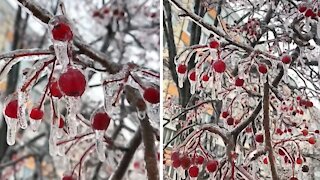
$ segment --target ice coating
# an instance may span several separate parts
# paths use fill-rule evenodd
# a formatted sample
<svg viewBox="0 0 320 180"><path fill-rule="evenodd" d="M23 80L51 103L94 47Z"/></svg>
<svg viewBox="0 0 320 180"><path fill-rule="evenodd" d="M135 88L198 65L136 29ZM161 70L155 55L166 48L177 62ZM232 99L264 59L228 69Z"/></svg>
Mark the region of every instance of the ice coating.
<svg viewBox="0 0 320 180"><path fill-rule="evenodd" d="M96 150L98 157L101 162L104 162L106 160L105 151L104 138L104 134L105 130L95 130L96 142Z"/></svg>
<svg viewBox="0 0 320 180"><path fill-rule="evenodd" d="M7 117L5 115L5 119L7 124L7 142L9 146L10 144L10 146L15 144L16 132L17 130L18 120L13 118Z"/></svg>
<svg viewBox="0 0 320 180"><path fill-rule="evenodd" d="M69 136L72 137L76 135L77 133L77 129L78 123L76 119L76 115L79 111L79 107L80 101L81 99L78 97L67 97L67 111L68 109L66 120L66 125L67 127L69 132Z"/></svg>

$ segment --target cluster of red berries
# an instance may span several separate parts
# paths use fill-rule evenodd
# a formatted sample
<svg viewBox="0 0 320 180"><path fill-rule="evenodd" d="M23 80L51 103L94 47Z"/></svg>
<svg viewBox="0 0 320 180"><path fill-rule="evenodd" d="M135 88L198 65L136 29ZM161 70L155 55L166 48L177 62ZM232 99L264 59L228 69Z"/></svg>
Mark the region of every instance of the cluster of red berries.
<svg viewBox="0 0 320 180"><path fill-rule="evenodd" d="M124 11L121 9L112 9L108 7L105 7L98 10L95 10L92 15L92 17L97 17L102 19L107 16L111 16L119 18L124 18L125 16L125 11Z"/></svg>
<svg viewBox="0 0 320 180"><path fill-rule="evenodd" d="M317 9L319 8L314 8L312 4L310 3L301 3L298 8L298 11L303 14L304 14L305 17L317 18L317 16L320 17L320 10Z"/></svg>
<svg viewBox="0 0 320 180"><path fill-rule="evenodd" d="M254 18L250 19L243 25L243 26L240 30L240 31L245 33L249 36L255 37L255 35L256 37L258 33L258 29L260 28L260 21L259 23L258 19Z"/></svg>
<svg viewBox="0 0 320 180"><path fill-rule="evenodd" d="M218 169L219 163L217 160L213 159L212 159L205 161L205 159L203 156L199 155L195 155L192 157L186 154L181 154L177 151L176 151L171 154L172 165L174 168L178 168L180 167L184 169L184 170L188 170L189 176L193 178L198 177L199 173L199 168L200 166L204 166L205 167L207 172L209 173L213 173L214 172Z"/></svg>

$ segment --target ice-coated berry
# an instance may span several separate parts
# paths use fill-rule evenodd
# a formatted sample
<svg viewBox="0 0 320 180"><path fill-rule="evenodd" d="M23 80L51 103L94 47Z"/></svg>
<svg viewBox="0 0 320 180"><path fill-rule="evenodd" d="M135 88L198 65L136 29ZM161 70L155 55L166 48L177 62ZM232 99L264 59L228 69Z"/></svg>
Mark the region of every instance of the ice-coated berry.
<svg viewBox="0 0 320 180"><path fill-rule="evenodd" d="M95 113L92 119L92 128L96 130L106 130L108 127L110 123L111 118L109 116L106 112L98 112L96 113Z"/></svg>
<svg viewBox="0 0 320 180"><path fill-rule="evenodd" d="M314 143L315 145L316 141L314 137L310 137L308 140L309 143L313 145Z"/></svg>
<svg viewBox="0 0 320 180"><path fill-rule="evenodd" d="M192 177L198 177L199 172L199 168L196 166L194 165L190 167L188 171L191 178Z"/></svg>
<svg viewBox="0 0 320 180"><path fill-rule="evenodd" d="M200 157L199 155L196 159L196 163L200 165L203 164L204 160L204 157L200 155Z"/></svg>
<svg viewBox="0 0 320 180"><path fill-rule="evenodd" d="M43 118L44 112L40 109L36 107L37 108L33 108L30 113L30 118L34 120L41 120Z"/></svg>
<svg viewBox="0 0 320 180"><path fill-rule="evenodd" d="M189 74L189 79L192 81L196 81L196 73L197 72L193 71Z"/></svg>
<svg viewBox="0 0 320 180"><path fill-rule="evenodd" d="M67 23L61 22L57 24L53 27L52 31L53 39L59 41L71 41L73 37L73 35L72 31L70 27Z"/></svg>
<svg viewBox="0 0 320 180"><path fill-rule="evenodd" d="M214 160L211 160L207 162L206 167L207 171L210 172L215 172L217 170L219 162L218 164L218 161Z"/></svg>
<svg viewBox="0 0 320 180"><path fill-rule="evenodd" d="M205 83L206 82L209 80L209 76L206 74L205 73L202 77L202 79Z"/></svg>
<svg viewBox="0 0 320 180"><path fill-rule="evenodd" d="M287 55L283 55L281 58L281 61L285 64L290 64L290 63L292 59L290 55L286 54Z"/></svg>
<svg viewBox="0 0 320 180"><path fill-rule="evenodd" d="M237 78L235 81L235 86L239 87L243 86L244 82L244 80L240 78Z"/></svg>
<svg viewBox="0 0 320 180"><path fill-rule="evenodd" d="M5 115L11 118L17 119L18 113L17 114L18 110L18 100L12 100L14 101L10 101L5 108Z"/></svg>
<svg viewBox="0 0 320 180"><path fill-rule="evenodd" d="M187 70L187 66L184 64L179 64L177 68L177 72L180 74L184 74Z"/></svg>
<svg viewBox="0 0 320 180"><path fill-rule="evenodd" d="M159 90L153 87L148 87L150 88L146 88L144 91L144 92L143 96L145 100L152 104L156 104L160 102L160 94Z"/></svg>
<svg viewBox="0 0 320 180"><path fill-rule="evenodd" d="M220 44L217 40L214 40L209 43L209 47L215 49L219 48Z"/></svg>
<svg viewBox="0 0 320 180"><path fill-rule="evenodd" d="M181 165L181 167L184 169L188 169L190 167L191 163L191 162L190 158L186 155L185 155L180 159Z"/></svg>
<svg viewBox="0 0 320 180"><path fill-rule="evenodd" d="M55 81L51 83L50 86L50 92L52 96L60 98L62 97L62 94L59 88L58 83L59 82Z"/></svg>
<svg viewBox="0 0 320 180"><path fill-rule="evenodd" d="M268 70L267 71L267 66L263 64L259 64L258 69L260 73L265 74L266 74Z"/></svg>
<svg viewBox="0 0 320 180"><path fill-rule="evenodd" d="M218 60L214 62L213 66L214 70L218 73L223 73L226 69L226 63L225 65L224 61L220 60Z"/></svg>
<svg viewBox="0 0 320 180"><path fill-rule="evenodd" d="M227 118L229 116L229 112L228 111L224 111L223 113L222 111L222 116L223 118Z"/></svg>
<svg viewBox="0 0 320 180"><path fill-rule="evenodd" d="M255 138L256 142L261 143L265 142L264 141L264 137L263 134L256 134Z"/></svg>
<svg viewBox="0 0 320 180"><path fill-rule="evenodd" d="M86 88L86 79L84 75L81 71L77 69L72 67L68 67L67 71L62 74L61 75L59 79L58 84L62 93L66 95L66 96L77 97L81 96L84 92Z"/></svg>

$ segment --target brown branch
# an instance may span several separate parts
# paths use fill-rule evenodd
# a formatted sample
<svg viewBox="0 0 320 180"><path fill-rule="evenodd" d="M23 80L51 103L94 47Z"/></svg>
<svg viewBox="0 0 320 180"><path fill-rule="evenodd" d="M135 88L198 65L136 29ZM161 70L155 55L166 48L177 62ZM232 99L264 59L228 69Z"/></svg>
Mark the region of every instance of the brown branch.
<svg viewBox="0 0 320 180"><path fill-rule="evenodd" d="M139 128L131 140L129 144L129 148L128 150L123 156L118 166L113 174L110 178L110 180L118 180L122 179L130 163L135 153L135 152L141 143L142 139L141 134L141 128Z"/></svg>
<svg viewBox="0 0 320 180"><path fill-rule="evenodd" d="M270 126L269 107L269 86L268 77L266 83L264 83L264 87L263 92L264 92L263 99L263 124L265 132L265 147L268 152L268 159L270 163L270 165L272 177L273 180L278 180L277 169L276 170L275 158L273 152L272 144L271 139L272 138L270 132Z"/></svg>
<svg viewBox="0 0 320 180"><path fill-rule="evenodd" d="M121 65L118 64L108 60L106 54L100 52L94 49L78 37L76 37L73 42L76 47L79 48L80 52L84 54L94 60L98 62L106 68L108 72L114 74L121 70ZM43 8L38 4L35 2L31 0L16 0L19 2L26 8L30 10L33 15L47 25L50 20L50 19L54 17L50 12Z"/></svg>

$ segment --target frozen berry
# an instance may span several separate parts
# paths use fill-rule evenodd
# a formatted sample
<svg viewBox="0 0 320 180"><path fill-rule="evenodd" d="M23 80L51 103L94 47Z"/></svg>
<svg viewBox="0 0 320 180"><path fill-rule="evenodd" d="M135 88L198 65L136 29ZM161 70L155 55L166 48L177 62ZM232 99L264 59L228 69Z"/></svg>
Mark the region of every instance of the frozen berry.
<svg viewBox="0 0 320 180"><path fill-rule="evenodd" d="M233 125L234 123L234 118L230 117L227 119L227 124L229 125Z"/></svg>
<svg viewBox="0 0 320 180"><path fill-rule="evenodd" d="M309 167L307 165L303 165L302 168L302 172L308 172L309 171Z"/></svg>
<svg viewBox="0 0 320 180"><path fill-rule="evenodd" d="M239 87L243 86L244 82L244 80L240 78L237 78L235 82L235 86Z"/></svg>
<svg viewBox="0 0 320 180"><path fill-rule="evenodd" d="M315 13L314 13L312 9L307 9L305 13L305 16L308 17L313 17Z"/></svg>
<svg viewBox="0 0 320 180"><path fill-rule="evenodd" d="M264 164L268 164L268 158L266 157L264 157L263 162Z"/></svg>
<svg viewBox="0 0 320 180"><path fill-rule="evenodd" d="M223 113L222 111L222 116L223 118L227 118L229 116L229 112L228 111L224 111Z"/></svg>
<svg viewBox="0 0 320 180"><path fill-rule="evenodd" d="M77 97L81 96L84 92L86 88L86 79L83 73L79 70L72 67L68 67L67 71L62 74L59 79L58 83L61 91L67 96Z"/></svg>
<svg viewBox="0 0 320 180"><path fill-rule="evenodd" d="M60 118L59 122L59 126L58 126L60 129L64 127L65 123L63 119L64 118Z"/></svg>
<svg viewBox="0 0 320 180"><path fill-rule="evenodd" d="M284 156L285 154L285 152L281 149L278 150L279 155Z"/></svg>
<svg viewBox="0 0 320 180"><path fill-rule="evenodd" d="M160 102L160 93L158 89L151 87L150 87L146 89L145 88L143 96L145 100L152 104L156 104Z"/></svg>
<svg viewBox="0 0 320 180"><path fill-rule="evenodd" d="M219 48L220 44L217 40L214 40L209 43L209 47L212 48L216 49Z"/></svg>
<svg viewBox="0 0 320 180"><path fill-rule="evenodd" d="M200 155L200 157L199 155L196 159L196 163L200 165L203 164L204 160L204 157Z"/></svg>
<svg viewBox="0 0 320 180"><path fill-rule="evenodd" d="M264 141L264 137L263 134L256 134L255 138L256 142L261 143L265 142Z"/></svg>
<svg viewBox="0 0 320 180"><path fill-rule="evenodd" d="M309 143L313 145L314 143L315 145L316 141L314 137L310 137L308 140Z"/></svg>
<svg viewBox="0 0 320 180"><path fill-rule="evenodd" d="M199 172L199 168L196 166L194 165L190 167L188 171L191 178L192 177L198 177Z"/></svg>
<svg viewBox="0 0 320 180"><path fill-rule="evenodd" d="M59 82L55 81L51 83L50 88L50 92L52 96L60 98L62 97L62 94L59 88L58 83Z"/></svg>
<svg viewBox="0 0 320 180"><path fill-rule="evenodd" d="M9 117L12 118L17 119L18 105L18 100L12 100L14 101L10 101L5 108L5 110L4 114Z"/></svg>
<svg viewBox="0 0 320 180"><path fill-rule="evenodd" d="M300 132L302 132L303 136L307 136L308 134L308 130L306 129L304 129Z"/></svg>
<svg viewBox="0 0 320 180"><path fill-rule="evenodd" d="M290 63L292 59L290 55L286 54L287 55L283 55L281 58L281 61L285 64L290 64Z"/></svg>
<svg viewBox="0 0 320 180"><path fill-rule="evenodd" d="M182 162L178 159L177 159L173 161L172 164L173 167L176 168L180 167L181 163Z"/></svg>
<svg viewBox="0 0 320 180"><path fill-rule="evenodd" d="M30 113L30 118L34 120L41 120L43 117L44 113L41 109L37 108L33 108Z"/></svg>
<svg viewBox="0 0 320 180"><path fill-rule="evenodd" d="M171 156L171 160L173 160L174 161L179 159L180 155L181 154L177 151L176 151L172 153Z"/></svg>
<svg viewBox="0 0 320 180"><path fill-rule="evenodd" d="M184 74L187 70L187 66L183 64L179 64L177 68L177 72L180 74Z"/></svg>
<svg viewBox="0 0 320 180"><path fill-rule="evenodd" d="M53 27L52 31L53 39L59 41L71 41L73 37L73 34L71 29L69 25L63 22L61 22L57 24Z"/></svg>
<svg viewBox="0 0 320 180"><path fill-rule="evenodd" d="M218 161L214 160L211 160L207 162L206 167L207 171L210 172L215 172L217 170L218 166Z"/></svg>
<svg viewBox="0 0 320 180"><path fill-rule="evenodd" d="M298 164L302 164L302 159L301 158L297 158L296 163Z"/></svg>
<svg viewBox="0 0 320 180"><path fill-rule="evenodd" d="M106 112L97 112L93 115L92 122L92 128L96 130L106 130L108 127L110 123L111 118L109 116Z"/></svg>
<svg viewBox="0 0 320 180"><path fill-rule="evenodd" d="M266 74L268 70L267 71L267 66L263 64L259 64L258 69L260 73L265 74Z"/></svg>
<svg viewBox="0 0 320 180"><path fill-rule="evenodd" d="M209 76L206 74L205 73L202 77L202 80L206 82L209 80Z"/></svg>
<svg viewBox="0 0 320 180"><path fill-rule="evenodd" d="M185 155L180 159L181 163L181 167L184 169L188 169L190 167L191 163L190 158L186 155Z"/></svg>
<svg viewBox="0 0 320 180"><path fill-rule="evenodd" d="M66 176L63 176L62 180L77 180L72 176L68 175L64 175Z"/></svg>
<svg viewBox="0 0 320 180"><path fill-rule="evenodd" d="M192 81L196 81L196 73L197 72L193 71L189 74L189 79Z"/></svg>
<svg viewBox="0 0 320 180"><path fill-rule="evenodd" d="M301 4L298 8L299 12L302 13L306 11L307 9L307 8L306 4Z"/></svg>
<svg viewBox="0 0 320 180"><path fill-rule="evenodd" d="M213 67L215 71L219 73L223 73L226 69L226 65L224 61L220 60L218 60L214 62Z"/></svg>

